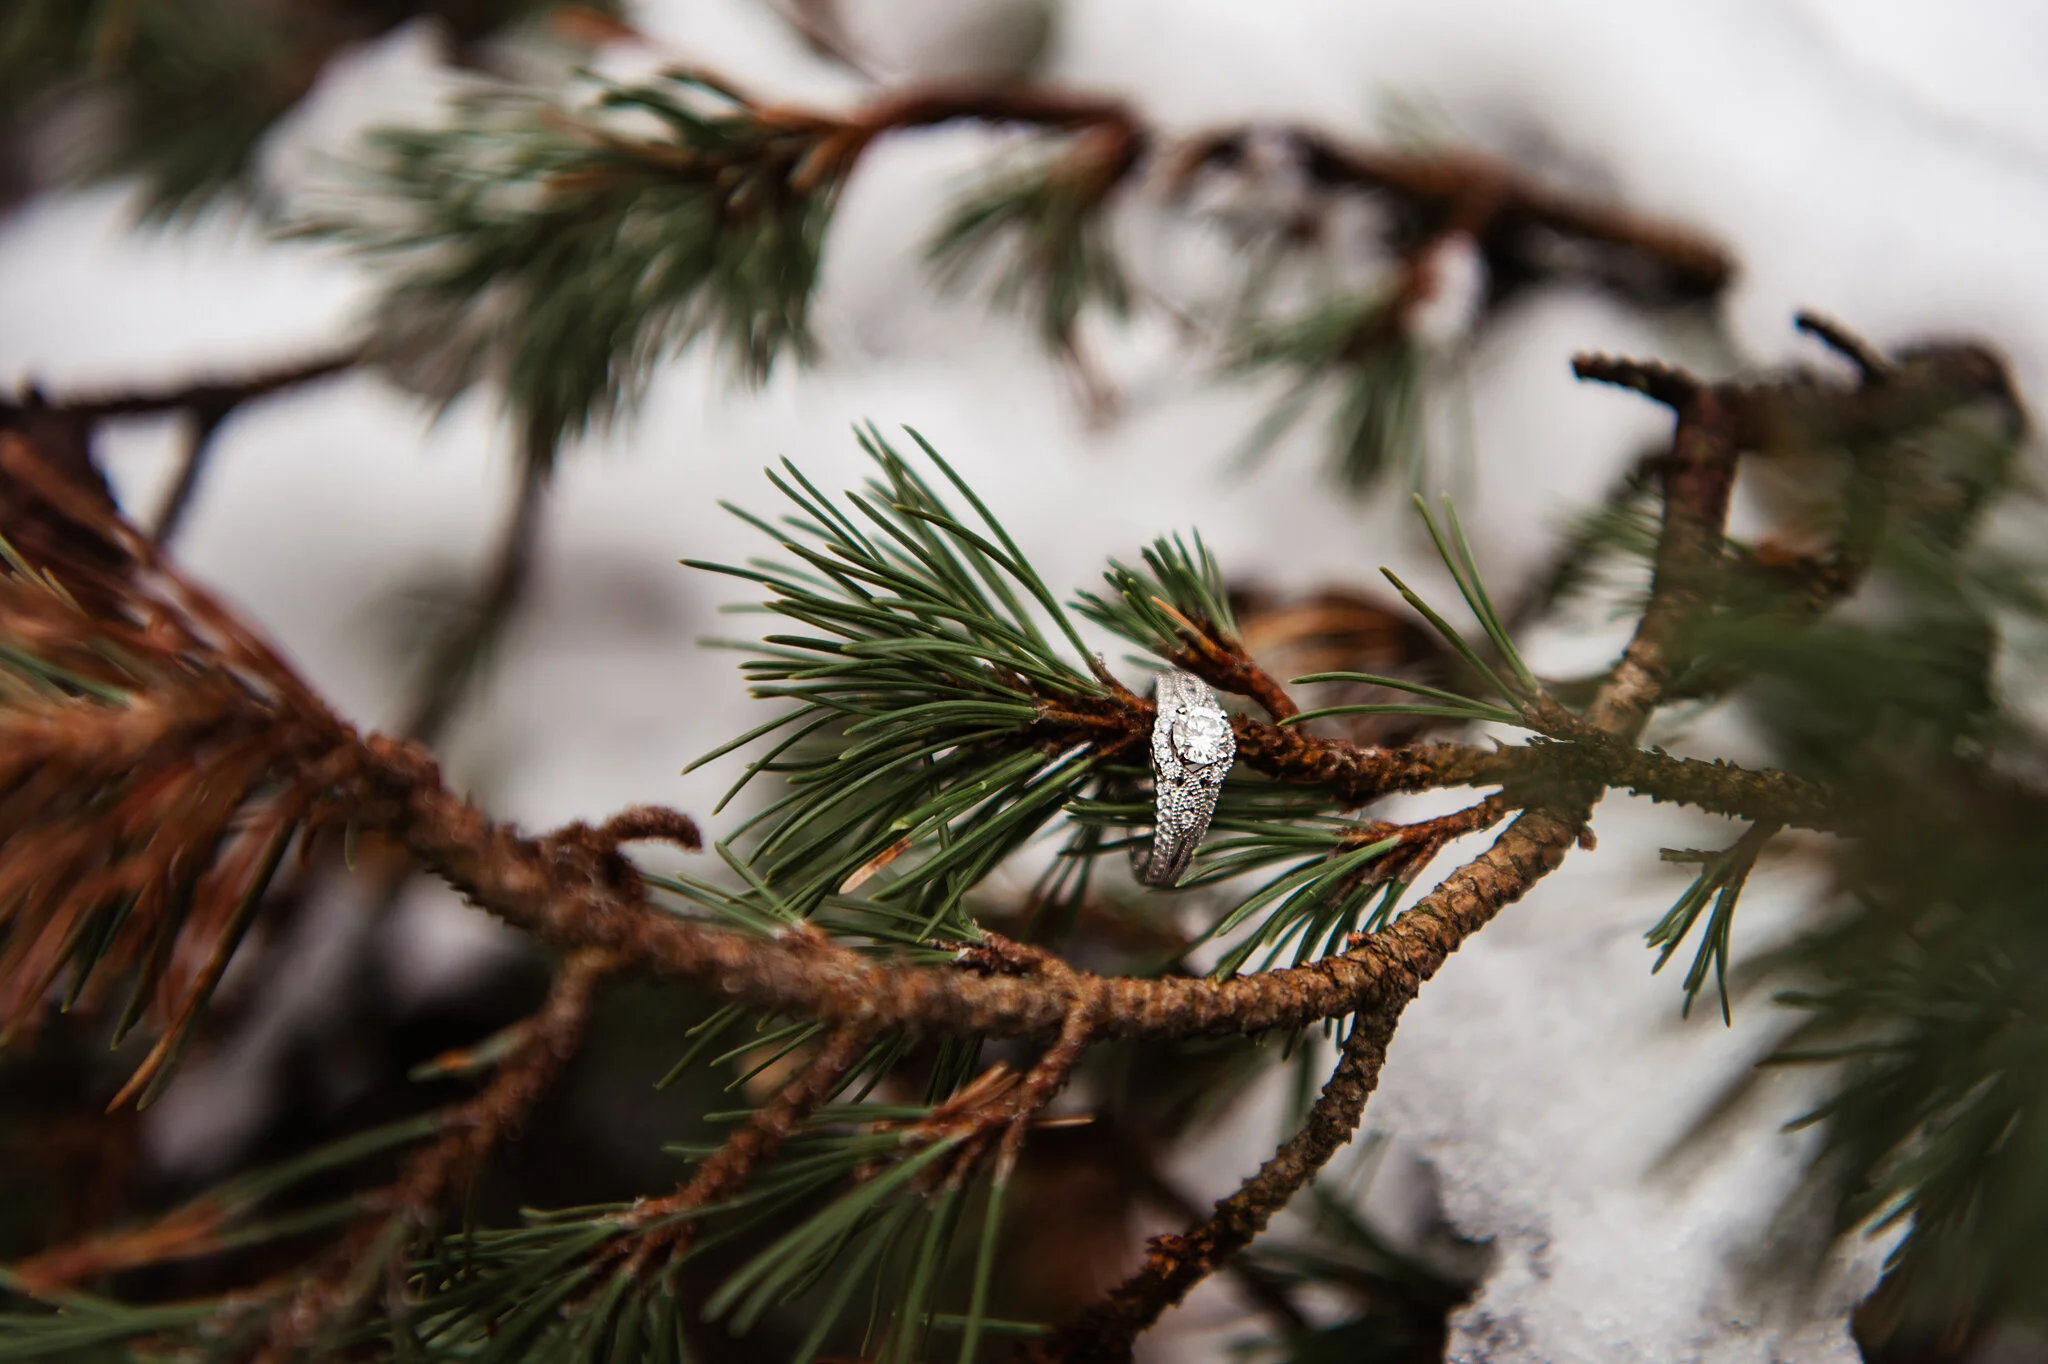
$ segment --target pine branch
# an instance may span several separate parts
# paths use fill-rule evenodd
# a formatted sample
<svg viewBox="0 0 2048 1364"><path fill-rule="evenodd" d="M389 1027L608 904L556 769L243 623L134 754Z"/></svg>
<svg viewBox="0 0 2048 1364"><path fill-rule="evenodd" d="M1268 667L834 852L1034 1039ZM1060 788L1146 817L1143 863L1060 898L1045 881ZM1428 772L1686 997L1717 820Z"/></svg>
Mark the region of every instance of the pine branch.
<svg viewBox="0 0 2048 1364"><path fill-rule="evenodd" d="M641 809L534 838L495 822L451 791L419 746L351 733L262 645L172 572L90 492L49 472L19 438L0 446L0 468L34 496L20 505L57 567L53 578L19 559L0 589L22 699L0 717L50 708L81 728L73 746L31 756L24 771L66 789L75 749L121 765L90 784L114 789L195 746L182 729L156 727L114 749L103 727L187 694L217 695L211 724L238 726L261 777L205 781L234 811L284 782L272 847L341 823L393 842L483 907L557 948L628 971L712 982L735 1010L782 1018L782 1038L827 1033L826 1058L759 1114L658 1213L667 1226L720 1218L716 1238L801 1202L810 1213L725 1282L711 1304L746 1325L777 1299L831 1272L816 1345L860 1282L893 1284L886 1349L905 1359L937 1324L937 1272L982 1175L990 1189L965 1333L980 1332L1003 1192L1025 1132L1091 1045L1104 1039L1257 1032L1354 1015L1354 1037L1384 1029L1456 948L1562 861L1603 790L1621 783L1698 804L1720 802L1767 827L1779 811L1860 833L1836 789L1803 778L1672 759L1631 741L1696 653L1700 618L1728 605L1715 576L1737 559L1723 526L1735 455L1760 403L1751 390L1703 385L1673 371L1593 365L1679 405L1673 456L1657 467L1665 503L1651 596L1630 646L1582 714L1561 707L1523 665L1454 524L1431 529L1487 644L1475 646L1411 592L1410 601L1539 740L1496 752L1439 745L1367 750L1303 732L1299 712L1276 724L1235 717L1245 767L1269 777L1226 786L1210 873L1298 861L1239 908L1275 948L1301 935L1300 965L1218 980L1095 975L981 929L963 896L1034 830L1070 806L1083 830L1131 821L1102 781L1150 732L1152 709L1086 653L1053 594L988 509L932 454L974 516L961 517L901 458L876 441L881 478L869 493L826 499L792 467L778 480L798 511L772 532L802 565L725 570L770 588L772 608L813 633L771 636L750 668L759 693L795 707L750 737L795 733L747 771L791 776L791 794L755 821L746 846L719 844L736 881L642 875L618 852L621 841L654 835L693 845L695 826L672 812ZM631 1215L598 1223L579 1217L465 1240L491 1268L471 1286L414 1266L423 1297L393 1296L386 1328L453 1343L490 1338L479 1295L502 1289L518 1315L494 1349L660 1332L641 1272L657 1258ZM1142 570L1113 569L1110 596L1083 599L1096 620L1285 710L1292 699L1245 654L1207 550L1160 540ZM1355 1058L1282 1156L1103 1317L1113 1347L1124 1321L1148 1321L1251 1235L1349 1134L1383 1041ZM892 1035L1052 1039L1024 1076L948 1043L925 1105L903 1112L825 1103L842 1076L890 1063ZM1452 838L1489 827L1515 807L1522 811L1489 848L1385 926L1358 930L1356 891L1410 880ZM1387 790L1502 785L1469 810L1406 828L1338 820L1338 809ZM398 1240L346 1261L395 1265ZM468 1158L451 1144L421 1169L451 1170ZM803 1151L797 1164L764 1161L778 1141ZM96 836L99 811L59 812ZM233 950L233 935L213 940L215 971ZM183 1003L188 1027L205 991Z"/></svg>
<svg viewBox="0 0 2048 1364"><path fill-rule="evenodd" d="M347 0L315 7L269 5L242 0L145 0L116 4L80 4L67 0L19 0L0 16L0 110L43 112L42 105L72 101L101 107L95 135L74 151L74 178L139 177L146 191L145 219L161 222L189 220L227 195L251 196L250 173L258 148L274 124L300 101L335 55L374 40L410 19L427 15L450 27L473 58L474 45L551 9L553 0ZM609 0L597 0L592 12L614 9Z"/></svg>
<svg viewBox="0 0 2048 1364"><path fill-rule="evenodd" d="M1160 1170L1150 1151L1153 1143L1139 1140L1133 1133L1114 1127L1105 1139L1110 1143L1114 1165L1120 1176L1135 1185L1141 1200L1191 1226L1202 1222L1205 1213L1194 1197ZM1295 1299L1289 1282L1250 1256L1234 1257L1225 1268L1239 1288L1282 1333L1289 1335L1311 1329L1311 1319ZM1097 1127L1108 1125L1098 1118Z"/></svg>
<svg viewBox="0 0 2048 1364"><path fill-rule="evenodd" d="M669 1196L640 1202L618 1219L622 1230L632 1235L630 1259L624 1272L635 1277L655 1255L674 1256L687 1249L697 1223L678 1218L732 1196L743 1187L755 1169L772 1158L793 1130L836 1094L845 1078L867 1051L867 1035L857 1028L843 1027L828 1033L821 1047L796 1077L781 1087L771 1101L754 1112L717 1151L700 1163L692 1177Z"/></svg>
<svg viewBox="0 0 2048 1364"><path fill-rule="evenodd" d="M1104 1301L1055 1334L1020 1348L1018 1358L1046 1364L1066 1360L1107 1361L1129 1358L1133 1340L1200 1281L1253 1241L1279 1209L1351 1138L1379 1076L1404 1000L1389 1009L1358 1015L1344 1039L1336 1069L1300 1130L1234 1193L1218 1204L1209 1219L1186 1234L1155 1237L1148 1246L1147 1265L1111 1291Z"/></svg>
<svg viewBox="0 0 2048 1364"><path fill-rule="evenodd" d="M993 178L955 205L927 248L939 283L959 289L969 282L972 267L994 252L1007 251L1009 259L996 280L992 296L997 305L1035 311L1040 340L1055 353L1074 354L1078 319L1086 306L1097 302L1118 318L1129 313L1133 292L1110 243L1105 214L1106 201L1136 165L1143 148L1143 136L1131 121L1109 119L1067 139L1067 145L1051 150L1038 149L1030 161Z"/></svg>
<svg viewBox="0 0 2048 1364"><path fill-rule="evenodd" d="M117 972L134 970L137 980L118 1033L150 1014L165 1031L120 1098L153 1096L160 1088L286 851L340 816L333 795L360 772L356 739L255 635L177 574L90 489L56 474L18 437L0 434L0 472L27 496L11 501L0 539L11 565L0 581L0 637L5 639L6 786L16 794L1 815L9 853L0 892L6 935L0 954L0 1013L10 1031L31 1026L51 984L70 967L69 1002ZM40 563L31 566L14 546L16 518L27 518Z"/></svg>
<svg viewBox="0 0 2048 1364"><path fill-rule="evenodd" d="M1734 276L1734 264L1721 248L1697 234L1605 205L1572 198L1496 160L1469 154L1418 155L1340 143L1314 130L1290 128L1280 134L1295 147L1300 164L1315 183L1331 188L1369 190L1387 195L1414 217L1413 238L1427 241L1455 222L1478 237L1497 295L1547 277L1553 268L1541 261L1543 235L1619 252L1604 282L1643 301L1660 298L1705 300L1723 292ZM1181 159L1182 174L1207 164L1236 164L1256 138L1272 135L1270 130L1240 128L1191 137Z"/></svg>
<svg viewBox="0 0 2048 1364"><path fill-rule="evenodd" d="M737 1000L769 1012L792 1012L830 1024L934 1027L1008 1036L1049 1035L1073 1007L1085 1005L1101 1035L1165 1035L1289 1026L1350 1012L1378 995L1380 967L1342 956L1299 969L1235 981L1122 980L1075 973L1053 986L1026 977L982 977L953 968L890 967L804 933L762 940L735 936L654 909L644 883L617 856L614 839L575 827L536 841L490 821L444 788L430 762L402 746L375 738L359 750L337 749L340 775L323 801L340 803L331 817L394 836L471 898L565 952L592 946L616 953L638 969L716 980ZM1320 783L1333 768L1403 765L1429 785L1476 775L1477 759L1451 751L1449 760L1381 752L1368 754L1287 731L1262 730L1245 722L1240 729L1256 761L1264 733L1281 734L1300 774ZM324 742L345 743L346 733L271 656L265 683L320 718L306 721ZM1081 716L1092 728L1065 731L1088 736L1142 733L1150 724L1142 705L1119 703L1128 720ZM1055 732L1074 718L1047 712ZM1093 681L1075 672L1069 685L1094 688ZM320 773L317 764L293 763L295 772Z"/></svg>
<svg viewBox="0 0 2048 1364"><path fill-rule="evenodd" d="M352 1227L318 1270L269 1316L252 1359L261 1364L281 1364L339 1325L384 1286L392 1257L402 1257L410 1240L474 1174L491 1152L518 1129L574 1056L585 1031L597 987L620 963L601 952L585 951L564 960L542 1008L518 1027L517 1037L488 1085L476 1097L440 1115L441 1138L409 1158L398 1180L377 1200L386 1207Z"/></svg>
<svg viewBox="0 0 2048 1364"><path fill-rule="evenodd" d="M1669 678L1685 666L1681 631L1707 608L1701 581L1721 560L1739 445L1739 399L1667 366L1582 357L1573 366L1580 377L1631 386L1673 409L1677 419L1672 451L1659 468L1664 507L1650 600L1617 669L1586 718L1598 729L1631 738L1641 730Z"/></svg>
<svg viewBox="0 0 2048 1364"><path fill-rule="evenodd" d="M1205 1276L1244 1247L1353 1134L1374 1084L1401 1011L1453 950L1561 862L1567 848L1581 839L1599 788L1580 788L1550 807L1528 809L1483 853L1386 928L1353 943L1347 955L1371 956L1387 963L1386 994L1355 1016L1336 1072L1299 1132L1203 1224L1185 1237L1156 1241L1148 1265L1066 1329L1019 1355L1036 1361L1128 1359L1133 1338ZM1699 399L1700 387L1674 371L1602 366L1601 371L1656 378L1660 395L1682 404L1679 428L1664 476L1665 519L1656 580L1634 637L1587 710L1588 722L1605 734L1634 736L1655 706L1677 633L1688 616L1702 609L1693 589L1699 567L1721 555L1737 450L1715 424L1716 409ZM1474 608L1484 600L1474 584Z"/></svg>
<svg viewBox="0 0 2048 1364"><path fill-rule="evenodd" d="M808 303L838 192L868 147L892 133L963 121L1032 131L1049 148L1034 167L993 177L954 208L931 246L942 281L960 282L984 258L1002 251L997 300L1036 313L1046 343L1080 369L1076 319L1091 301L1122 313L1133 296L1107 234L1106 216L1166 139L1114 100L1034 87L924 88L887 95L848 115L798 109L753 98L708 72L677 69L646 85L604 87L579 107L505 89L468 100L450 129L390 131L381 139L374 194L407 208L400 218L359 208L303 226L391 264L392 280L378 315L379 356L428 392L447 398L488 376L500 380L517 415L560 442L630 406L657 360L702 338L714 339L757 381L782 357L809 357ZM1432 232L1396 245L1403 264L1391 293L1337 319L1317 318L1248 344L1245 363L1304 369L1303 400L1319 378L1337 374L1351 395L1344 423L1352 482L1367 481L1417 419L1418 356L1406 316L1435 286L1435 252L1449 236L1476 235L1496 281L1490 304L1530 281L1582 275L1634 302L1657 302L1672 292L1711 297L1730 276L1725 257L1683 232L1553 194L1497 165L1459 156L1417 161L1339 148L1316 133L1282 132L1323 188L1388 196ZM1247 134L1233 130L1167 155L1183 178L1193 167L1226 159ZM626 116L652 114L663 131L650 137ZM1585 248L1574 255L1536 246L1561 238Z"/></svg>

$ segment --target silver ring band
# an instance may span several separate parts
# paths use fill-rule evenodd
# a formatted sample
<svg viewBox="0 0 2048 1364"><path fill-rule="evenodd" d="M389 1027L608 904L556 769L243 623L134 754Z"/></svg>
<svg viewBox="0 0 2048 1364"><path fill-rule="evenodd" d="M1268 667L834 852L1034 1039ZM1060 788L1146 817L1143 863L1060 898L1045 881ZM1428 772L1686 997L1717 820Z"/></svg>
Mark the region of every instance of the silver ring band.
<svg viewBox="0 0 2048 1364"><path fill-rule="evenodd" d="M1208 829L1221 787L1234 759L1236 739L1212 689L1187 672L1169 669L1159 674L1154 687L1157 713L1151 739L1155 784L1155 830L1150 850L1133 849L1133 864L1143 883L1170 888L1184 875Z"/></svg>

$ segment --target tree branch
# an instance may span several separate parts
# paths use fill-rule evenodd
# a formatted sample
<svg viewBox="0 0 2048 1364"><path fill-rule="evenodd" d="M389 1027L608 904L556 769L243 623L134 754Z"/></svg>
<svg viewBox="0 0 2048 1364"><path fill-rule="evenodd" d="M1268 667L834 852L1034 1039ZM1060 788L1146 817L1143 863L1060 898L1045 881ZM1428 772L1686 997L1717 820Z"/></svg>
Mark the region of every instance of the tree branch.
<svg viewBox="0 0 2048 1364"><path fill-rule="evenodd" d="M697 1224L691 1221L668 1223L671 1218L721 1200L742 1188L758 1166L772 1158L793 1129L833 1095L843 1075L860 1059L870 1034L857 1027L836 1028L796 1077L781 1087L770 1102L759 1107L718 1149L700 1163L690 1179L666 1197L641 1200L617 1219L622 1229L632 1235L629 1274L659 1254L671 1259L687 1249Z"/></svg>
<svg viewBox="0 0 2048 1364"><path fill-rule="evenodd" d="M434 743L456 713L499 642L531 580L537 553L540 525L552 477L553 451L532 434L522 455L514 497L481 578L462 608L463 616L433 641L418 673L416 691L398 725L398 732L411 739Z"/></svg>
<svg viewBox="0 0 2048 1364"><path fill-rule="evenodd" d="M559 950L597 946L649 973L715 981L726 998L763 1011L795 1013L834 1026L903 1026L996 1036L1051 1036L1077 1006L1088 1009L1094 1037L1168 1037L1289 1027L1349 1013L1381 997L1390 968L1377 956L1341 955L1305 966L1216 981L1179 978L1106 977L1078 970L1023 976L884 964L808 930L755 938L655 909L639 882L573 842L525 837L448 791L422 752L375 737L369 742L380 794L362 803L359 818L382 827L474 903ZM1528 853L1507 840L1447 880L1429 899L1455 905L1460 916L1486 918L1522 891L1512 867Z"/></svg>
<svg viewBox="0 0 2048 1364"><path fill-rule="evenodd" d="M359 1222L330 1256L327 1270L298 1288L291 1306L280 1308L276 1326L303 1309L313 1327L341 1305L337 1294L358 1276L359 1263L394 1219L422 1220L433 1212L447 1192L523 1121L572 1055L583 1030L595 985L616 965L600 953L580 953L563 962L543 1008L515 1027L518 1036L489 1085L473 1097L443 1110L435 1120L442 1136L413 1154L394 1183L361 1199L375 1213ZM246 1210L211 1195L192 1201L151 1222L45 1250L11 1265L8 1272L24 1292L48 1296L114 1273L219 1252L235 1216Z"/></svg>
<svg viewBox="0 0 2048 1364"><path fill-rule="evenodd" d="M298 1285L292 1296L271 1315L255 1357L257 1364L280 1364L381 1286L385 1259L405 1253L412 1230L430 1223L448 1196L476 1173L490 1152L522 1125L568 1064L583 1037L598 984L619 967L617 960L601 951L575 952L561 963L543 1007L521 1025L518 1043L480 1094L444 1113L442 1138L409 1157L398 1179L375 1199L384 1210L357 1223L328 1255L322 1269Z"/></svg>
<svg viewBox="0 0 2048 1364"><path fill-rule="evenodd" d="M1403 202L1420 221L1411 234L1419 240L1432 237L1461 216L1478 239L1497 286L1539 273L1530 249L1531 234L1544 234L1626 252L1656 265L1664 277L1661 287L1679 298L1707 298L1722 292L1734 276L1734 263L1723 249L1696 233L1618 208L1578 199L1543 184L1503 162L1470 153L1422 156L1341 143L1313 129L1289 128L1282 135L1298 149L1310 179L1326 187L1367 189ZM1235 128L1194 138L1182 161L1186 167L1242 157L1255 131ZM1474 220L1474 206L1482 204L1485 210Z"/></svg>
<svg viewBox="0 0 2048 1364"><path fill-rule="evenodd" d="M1106 1299L1054 1335L1021 1348L1018 1357L1039 1363L1128 1360L1134 1338L1201 1280L1253 1240L1271 1218L1350 1139L1376 1083L1400 1013L1454 950L1556 866L1583 831L1604 786L1563 787L1553 805L1525 810L1486 853L1461 869L1386 929L1356 941L1344 955L1378 959L1380 995L1356 1015L1336 1070L1299 1131L1203 1223L1185 1236L1155 1238L1146 1267L1111 1291ZM1680 415L1672 456L1663 466L1665 515L1650 599L1632 640L1587 709L1588 725L1605 735L1633 738L1656 706L1664 681L1678 666L1678 632L1700 605L1701 571L1721 557L1737 450L1729 431L1729 405L1714 391L1667 367L1602 361L1585 365L1589 377L1610 378L1677 405Z"/></svg>
<svg viewBox="0 0 2048 1364"><path fill-rule="evenodd" d="M828 1042L813 1062L676 1193L636 1208L622 1224L633 1231L734 1189L835 1086L876 1031L898 1028L1055 1039L1026 1076L992 1083L943 1119L974 1132L1001 1130L998 1177L1014 1162L1026 1123L1052 1098L1093 1040L1267 1030L1352 1015L1337 1069L1299 1132L1192 1232L1156 1241L1147 1267L1073 1324L1031 1348L1035 1359L1124 1358L1133 1337L1249 1242L1351 1135L1379 1074L1399 1014L1455 950L1554 868L1584 835L1591 805L1615 785L1765 821L1827 826L1829 793L1785 775L1677 760L1634 743L1686 660L1686 628L1710 604L1710 577L1725 557L1725 525L1737 454L1762 423L1754 390L1704 384L1668 367L1583 359L1580 373L1632 387L1675 408L1673 451L1657 465L1664 503L1651 595L1632 640L1583 715L1538 714L1549 735L1520 749L1490 751L1441 745L1371 750L1236 716L1240 758L1279 780L1319 784L1358 804L1393 791L1498 784L1506 790L1460 813L1411 827L1416 868L1451 838L1490 826L1514 805L1525 807L1486 851L1456 870L1392 924L1311 965L1219 980L1101 977L995 941L970 948L952 967L892 965L803 926L760 938L662 911L616 844L648 835L694 844L695 827L671 812L628 811L598 830L577 824L535 839L492 819L450 790L420 746L379 736L360 741L270 654L248 646L240 666L271 698L258 719L291 716L324 744L317 781L294 798L394 840L472 901L572 956L547 1012L573 1037L598 974L628 969L713 982L729 1001L827 1024ZM526 1111L567 1053L530 1039L468 1112L467 1124L414 1158L392 1196L396 1209L356 1231L273 1322L271 1346L286 1351L362 1296L363 1264L390 1246L389 1230L418 1220ZM1150 730L1151 707L1118 688L1043 703L1033 740L1114 752ZM1279 711L1293 702L1252 663L1196 630L1191 650L1203 667ZM82 526L107 513L51 493ZM162 574L162 565L121 538L134 564ZM978 1161L990 1142L976 1137L959 1169ZM297 805L280 816L290 828L305 816ZM660 1242L637 1241L636 1260ZM239 641L228 620L214 632Z"/></svg>
<svg viewBox="0 0 2048 1364"><path fill-rule="evenodd" d="M1133 1340L1198 1283L1253 1241L1279 1209L1350 1139L1379 1076L1405 997L1358 1016L1344 1040L1336 1069L1300 1129L1235 1192L1217 1204L1209 1218L1187 1234L1156 1236L1149 1245L1146 1266L1112 1290L1106 1299L1051 1336L1025 1344L1018 1352L1020 1359L1046 1364L1058 1361L1106 1361L1128 1359Z"/></svg>
<svg viewBox="0 0 2048 1364"><path fill-rule="evenodd" d="M83 392L51 399L33 391L21 405L0 403L0 425L5 425L8 414L25 410L38 410L89 421L181 411L225 413L242 404L347 372L363 361L361 349L351 348L236 377L222 376L203 377L165 388Z"/></svg>

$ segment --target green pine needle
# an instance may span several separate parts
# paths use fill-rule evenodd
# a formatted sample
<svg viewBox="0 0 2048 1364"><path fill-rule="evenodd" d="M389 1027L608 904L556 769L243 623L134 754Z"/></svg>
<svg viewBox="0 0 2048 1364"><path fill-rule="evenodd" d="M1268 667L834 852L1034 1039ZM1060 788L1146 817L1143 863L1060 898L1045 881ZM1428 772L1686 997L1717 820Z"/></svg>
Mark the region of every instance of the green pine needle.
<svg viewBox="0 0 2048 1364"><path fill-rule="evenodd" d="M1684 983L1685 997L1682 1013L1686 1017L1711 970L1718 990L1724 1023L1733 1023L1725 976L1735 907L1757 858L1779 826L1759 823L1728 849L1717 852L1663 850L1666 862L1691 862L1701 864L1700 874L1668 912L1645 935L1647 944L1659 953L1652 972L1660 971L1686 939L1711 901L1713 905Z"/></svg>
<svg viewBox="0 0 2048 1364"><path fill-rule="evenodd" d="M1066 139L1052 149L1037 147L1019 164L994 175L955 204L927 248L940 284L956 289L966 286L984 265L1001 257L993 288L993 300L1001 306L1035 314L1041 339L1050 349L1070 346L1081 310L1097 302L1119 318L1129 312L1132 292L1110 237L1103 209L1124 168L1124 162L1105 163L1086 139Z"/></svg>
<svg viewBox="0 0 2048 1364"><path fill-rule="evenodd" d="M1427 366L1423 349L1400 322L1392 294L1377 292L1325 301L1291 320L1253 324L1240 340L1228 368L1241 376L1275 371L1290 377L1288 388L1245 441L1244 460L1262 456L1322 398L1332 402L1328 426L1331 465L1342 489L1361 497L1392 472L1402 472L1411 484L1420 482L1425 458L1424 388Z"/></svg>
<svg viewBox="0 0 2048 1364"><path fill-rule="evenodd" d="M1197 530L1191 534L1192 545L1178 534L1160 537L1142 551L1143 567L1137 569L1115 560L1103 576L1111 591L1107 596L1085 591L1076 593L1075 610L1083 616L1164 658L1183 649L1188 625L1209 632L1221 642L1234 645L1238 633L1220 564Z"/></svg>
<svg viewBox="0 0 2048 1364"><path fill-rule="evenodd" d="M939 936L957 941L980 934L962 906L964 894L1097 780L1098 758L1082 740L1053 753L1034 740L1034 728L1048 704L1092 704L1107 693L1082 665L1089 657L1073 624L1008 532L950 467L920 439L924 453L970 508L975 525L962 518L872 429L861 438L882 474L866 491L829 499L789 464L773 482L800 514L777 538L810 572L692 563L769 588L765 609L807 629L765 638L745 667L755 695L792 705L747 738L790 732L741 776L735 791L765 771L783 777L785 793L741 827L751 844L743 860L750 892L721 897L674 878L663 884L728 917L788 922L832 904L837 919L859 919L899 946Z"/></svg>
<svg viewBox="0 0 2048 1364"><path fill-rule="evenodd" d="M487 375L498 379L537 447L546 450L614 414L637 395L657 361L700 339L716 340L750 379L762 380L781 356L811 353L808 312L828 224L851 161L830 155L831 126L778 123L696 75L672 74L639 86L600 86L595 100L570 109L533 94L501 89L469 97L448 128L390 130L378 136L372 186L376 215L352 208L303 225L302 232L335 239L387 265L391 274L376 326L385 357L430 390L451 397ZM651 116L662 129L650 138L635 132L626 115ZM393 200L411 211L394 217Z"/></svg>

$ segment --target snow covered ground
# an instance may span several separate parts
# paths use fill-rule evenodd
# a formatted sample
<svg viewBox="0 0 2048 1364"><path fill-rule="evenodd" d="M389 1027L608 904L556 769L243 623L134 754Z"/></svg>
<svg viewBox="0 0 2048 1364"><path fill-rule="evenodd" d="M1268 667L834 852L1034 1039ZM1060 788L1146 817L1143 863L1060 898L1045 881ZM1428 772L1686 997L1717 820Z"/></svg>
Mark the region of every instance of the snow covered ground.
<svg viewBox="0 0 2048 1364"><path fill-rule="evenodd" d="M1277 116L1371 137L1394 101L1492 146L1534 150L1636 207L1688 222L1730 245L1743 266L1727 318L1747 361L1800 354L1790 314L1821 307L1881 342L1967 332L2003 346L2030 394L2048 377L2048 9L2014 0L1930 7L1893 0L1735 0L1686 6L1492 0L1088 0L1063 12L1044 75L1122 93L1168 127ZM963 467L1055 585L1079 586L1161 530L1198 525L1232 570L1289 589L1363 580L1380 562L1437 582L1396 498L1363 511L1315 494L1316 435L1306 428L1254 476L1226 466L1266 399L1181 363L1162 326L1107 339L1108 364L1130 399L1119 422L1094 430L1020 327L925 288L918 256L934 209L991 145L979 134L940 131L886 144L858 174L835 227L817 313L824 363L744 392L703 355L670 366L636 420L570 458L548 515L542 576L498 674L453 741L451 763L499 811L542 825L646 799L706 811L730 771L676 776L686 760L753 721L728 654L698 650L730 585L675 567L679 556L732 559L757 548L717 500L767 505L761 466L787 453L823 484L860 477L850 423L913 424ZM1776 1028L1761 1001L1745 1001L1729 1031L1707 1009L1681 1024L1675 981L1651 977L1639 937L1679 888L1652 850L1706 838L1681 818L1612 800L1595 822L1602 839L1462 952L1408 1013L1369 1121L1436 1170L1452 1220L1497 1247L1492 1277L1460 1317L1455 1359L1853 1360L1842 1320L1872 1257L1821 1293L1771 1293L1756 1255L1803 1148L1776 1125L1799 1110L1801 1078L1774 1079L1711 1154L1671 1153L1672 1141ZM509 447L487 400L464 401L438 421L378 379L357 376L250 410L227 429L182 546L190 566L245 604L342 708L369 725L393 712L405 662L382 618L394 597L474 563L509 492ZM33 377L57 391L259 366L340 338L368 283L343 261L218 222L181 235L131 235L119 190L37 200L0 223L0 383ZM1571 383L1566 360L1579 348L1677 355L1688 345L1597 299L1560 293L1526 304L1477 355L1468 394L1477 476L1460 501L1490 581L1513 582L1541 553L1556 518L1595 494L1660 424L1648 404ZM845 99L855 90L747 0L663 0L644 19L663 39L765 91ZM427 38L413 32L341 72L271 159L285 191L317 163L306 154L366 110L418 107ZM928 72L962 64L976 40L958 5L870 0L849 7L893 68ZM420 989L491 938L488 923L427 896L404 913ZM105 442L110 474L136 507L155 504L174 442L167 427L140 425ZM1228 1290L1207 1289L1146 1345L1152 1360L1186 1360L1230 1337ZM1190 1165L1188 1177L1220 1193L1266 1152L1272 1114L1248 1113ZM1811 882L1789 863L1746 897L1738 951L1783 929ZM190 1153L211 1100L161 1108L159 1148ZM1601 644L1555 632L1534 642L1538 661L1582 658Z"/></svg>

